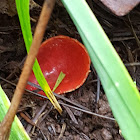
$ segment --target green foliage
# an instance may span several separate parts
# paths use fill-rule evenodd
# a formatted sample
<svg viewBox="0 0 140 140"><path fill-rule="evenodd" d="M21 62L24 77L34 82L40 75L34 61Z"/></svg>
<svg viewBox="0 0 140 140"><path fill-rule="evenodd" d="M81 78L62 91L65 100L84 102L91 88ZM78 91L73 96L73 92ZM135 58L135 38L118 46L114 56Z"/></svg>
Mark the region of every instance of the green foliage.
<svg viewBox="0 0 140 140"><path fill-rule="evenodd" d="M84 43L89 53L92 62L101 80L104 89L106 94L111 108L113 112L113 114L119 125L123 135L125 139L130 140L139 140L140 138L140 96L138 91L130 76L127 71L118 55L101 27L96 18L85 1L86 0L77 0L73 1L69 0L62 0L62 2L70 15L79 32Z"/></svg>
<svg viewBox="0 0 140 140"><path fill-rule="evenodd" d="M129 75L127 71L119 57L105 34L97 20L85 1L83 0L77 0L73 1L67 0L62 0L63 3L70 15L79 32L84 43L89 53L92 62L100 78L105 91L112 110L115 118L117 121L124 137L129 140L139 140L140 134L139 132L140 128L140 110L139 112L140 104L140 98L139 93L135 85ZM29 0L22 1L16 0L18 11L24 38L26 46L28 52L32 41L32 37L30 25L30 19L28 11L29 11ZM41 77L42 82L38 83L43 87L47 86L46 79L42 80L43 76L41 70L38 71L39 66L36 60L34 67L34 73L37 69L38 74L41 75L37 78L40 82L40 77Z"/></svg>
<svg viewBox="0 0 140 140"><path fill-rule="evenodd" d="M16 5L19 18L22 31L26 47L27 52L29 52L31 44L33 39L32 36L30 20L29 9L29 0L16 0ZM62 111L61 108L52 92L42 72L38 62L36 58L33 68L33 71L36 78L39 84L45 93L46 95L50 100L56 109L60 112Z"/></svg>
<svg viewBox="0 0 140 140"><path fill-rule="evenodd" d="M16 115L15 118L11 128L10 139L11 140L30 140L30 139L24 128L21 123L17 117ZM0 122L2 121L8 110L10 105L10 102L6 95L2 89L0 85Z"/></svg>
<svg viewBox="0 0 140 140"><path fill-rule="evenodd" d="M61 83L65 76L65 74L61 71L58 77L56 82L52 91L54 92L59 85Z"/></svg>
<svg viewBox="0 0 140 140"><path fill-rule="evenodd" d="M23 35L26 47L27 52L29 52L32 41L33 40L32 35L30 22L29 7L29 0L19 1L21 0L16 0L16 5L17 9L20 22ZM33 67L33 69L34 73L38 81L42 88L43 89L46 84L46 88L47 86L49 91L50 90L48 86L48 83L47 83L45 78L44 77L39 65L37 60L36 59Z"/></svg>

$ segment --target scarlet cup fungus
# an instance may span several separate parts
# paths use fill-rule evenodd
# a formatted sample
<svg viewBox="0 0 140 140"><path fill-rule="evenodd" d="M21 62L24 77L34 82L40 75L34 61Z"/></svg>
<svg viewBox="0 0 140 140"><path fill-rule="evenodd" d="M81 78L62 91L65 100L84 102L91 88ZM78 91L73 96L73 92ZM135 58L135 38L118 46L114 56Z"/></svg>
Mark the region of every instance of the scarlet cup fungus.
<svg viewBox="0 0 140 140"><path fill-rule="evenodd" d="M70 92L80 87L85 81L89 73L90 69L90 58L86 49L82 44L75 39L65 36L57 36L49 39L43 42L40 48L38 53L37 58L38 61L42 71L51 89L53 89L53 88L58 77L61 71L67 75L65 77L55 91L55 93L62 94L68 92ZM29 81L33 83L38 85L38 83L33 73L33 71L29 77ZM32 90L30 91L36 90L36 87L31 86L27 84L27 89ZM45 95L44 91L40 91L39 94Z"/></svg>

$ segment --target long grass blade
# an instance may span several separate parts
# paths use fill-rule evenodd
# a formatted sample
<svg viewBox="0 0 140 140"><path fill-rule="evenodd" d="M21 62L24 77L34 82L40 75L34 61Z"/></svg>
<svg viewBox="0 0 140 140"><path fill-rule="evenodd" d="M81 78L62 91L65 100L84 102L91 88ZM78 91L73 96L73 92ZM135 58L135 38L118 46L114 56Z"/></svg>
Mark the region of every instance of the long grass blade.
<svg viewBox="0 0 140 140"><path fill-rule="evenodd" d="M29 9L29 0L16 0L16 5L19 18L22 31L26 47L27 52L29 52L32 41L32 36L30 20ZM60 106L52 92L41 70L38 62L36 58L33 68L33 71L37 80L39 84L42 88L46 95L50 100L56 109L57 109L61 114L62 110Z"/></svg>
<svg viewBox="0 0 140 140"><path fill-rule="evenodd" d="M96 18L90 9L85 0L77 0L73 1L69 0L61 0L71 17L78 30L91 58L91 60L99 76L103 86L109 102L111 108L114 116L118 123L125 139L130 140L139 140L140 136L140 97L139 93L128 72L127 71L118 55L110 42Z"/></svg>

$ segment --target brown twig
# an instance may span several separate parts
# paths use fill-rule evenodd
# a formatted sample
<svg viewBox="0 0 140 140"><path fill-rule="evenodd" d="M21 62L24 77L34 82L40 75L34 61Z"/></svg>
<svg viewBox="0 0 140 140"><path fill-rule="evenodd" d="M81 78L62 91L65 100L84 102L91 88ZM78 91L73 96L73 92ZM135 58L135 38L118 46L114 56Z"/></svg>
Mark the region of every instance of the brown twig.
<svg viewBox="0 0 140 140"><path fill-rule="evenodd" d="M35 115L35 116L31 121L36 124L37 121L40 116L45 109L47 105L47 101L39 110L38 112L38 109ZM28 134L32 128L33 127L29 124L28 123L26 130Z"/></svg>
<svg viewBox="0 0 140 140"><path fill-rule="evenodd" d="M73 122L78 125L78 121L77 120L70 108L65 106L64 104L63 106L67 112ZM63 103L63 101L59 100L59 103Z"/></svg>
<svg viewBox="0 0 140 140"><path fill-rule="evenodd" d="M25 122L27 122L33 126L36 126L36 124L27 116L22 112L20 112L20 116L25 120L27 121Z"/></svg>
<svg viewBox="0 0 140 140"><path fill-rule="evenodd" d="M19 104L23 94L25 88L28 80L28 78L31 72L32 68L33 65L38 52L38 50L42 41L44 33L52 11L55 1L56 0L47 0L46 2L45 0L40 16L39 21L36 28L33 41L28 55L24 65L23 70L22 72L18 83L12 100L11 103L11 105L4 119L0 125L0 140L8 140L12 123L16 114Z"/></svg>
<svg viewBox="0 0 140 140"><path fill-rule="evenodd" d="M130 28L132 32L132 33L134 36L137 44L140 49L140 41L137 35L136 34L136 33L131 22L129 14L128 15L128 19L130 24Z"/></svg>
<svg viewBox="0 0 140 140"><path fill-rule="evenodd" d="M63 95L59 95L55 93L54 94L55 96L71 104L73 105L71 105L61 102L58 103L65 106L66 106L70 108L78 110L91 115L99 117L106 119L108 119L114 121L116 120L113 118L102 115L92 112L87 108L79 104L72 101L67 98L62 96ZM33 94L43 98L48 99L46 96L38 94L38 93L25 89L26 91ZM1 79L14 86L15 86L17 85L1 77L0 78ZM39 86L35 84L32 84L35 86L40 89L41 89L40 86Z"/></svg>
<svg viewBox="0 0 140 140"><path fill-rule="evenodd" d="M57 140L60 140L63 136L66 129L66 123L63 123L61 131L59 136Z"/></svg>

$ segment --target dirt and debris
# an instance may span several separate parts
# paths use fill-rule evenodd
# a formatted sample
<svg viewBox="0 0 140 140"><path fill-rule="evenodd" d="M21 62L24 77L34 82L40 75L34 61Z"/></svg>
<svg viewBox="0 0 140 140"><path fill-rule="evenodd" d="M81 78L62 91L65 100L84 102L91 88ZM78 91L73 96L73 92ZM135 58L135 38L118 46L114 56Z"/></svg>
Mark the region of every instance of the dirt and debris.
<svg viewBox="0 0 140 140"><path fill-rule="evenodd" d="M120 133L119 128L116 122L112 120L98 117L83 112L70 107L62 105L63 109L63 114L59 115L57 111L53 108L51 103L47 100L41 100L36 96L30 93L26 92L23 97L17 114L21 121L23 125L29 134L32 140L77 140L124 140ZM139 53L140 49L136 38L140 39L140 6L138 6L132 11L127 15L123 17L118 17L111 13L99 0L90 2L90 7L91 7L96 16L115 48L122 60L126 66L133 79L136 83L139 90L140 86L140 64L140 57ZM0 20L1 18L0 27L0 76L16 84L19 78L26 55L26 51L20 26L19 21L17 15L11 17L5 13L0 13ZM91 71L86 81L83 86L73 92L62 95L72 101L85 107L84 109L88 109L93 112L96 113L113 118L111 110L104 92L102 86L100 88L100 95L98 103L96 99L97 89L97 74L91 64ZM53 13L45 33L44 40L53 36L60 35L66 35L75 38L81 42L80 36L68 14L61 2L57 0ZM40 0L39 5L32 8L30 12L31 18L32 31L33 33L41 10L41 0ZM0 83L8 96L11 99L15 89L15 87L8 83L0 79ZM60 103L67 103L65 100L59 99ZM137 65L132 65L132 63L137 63Z"/></svg>

